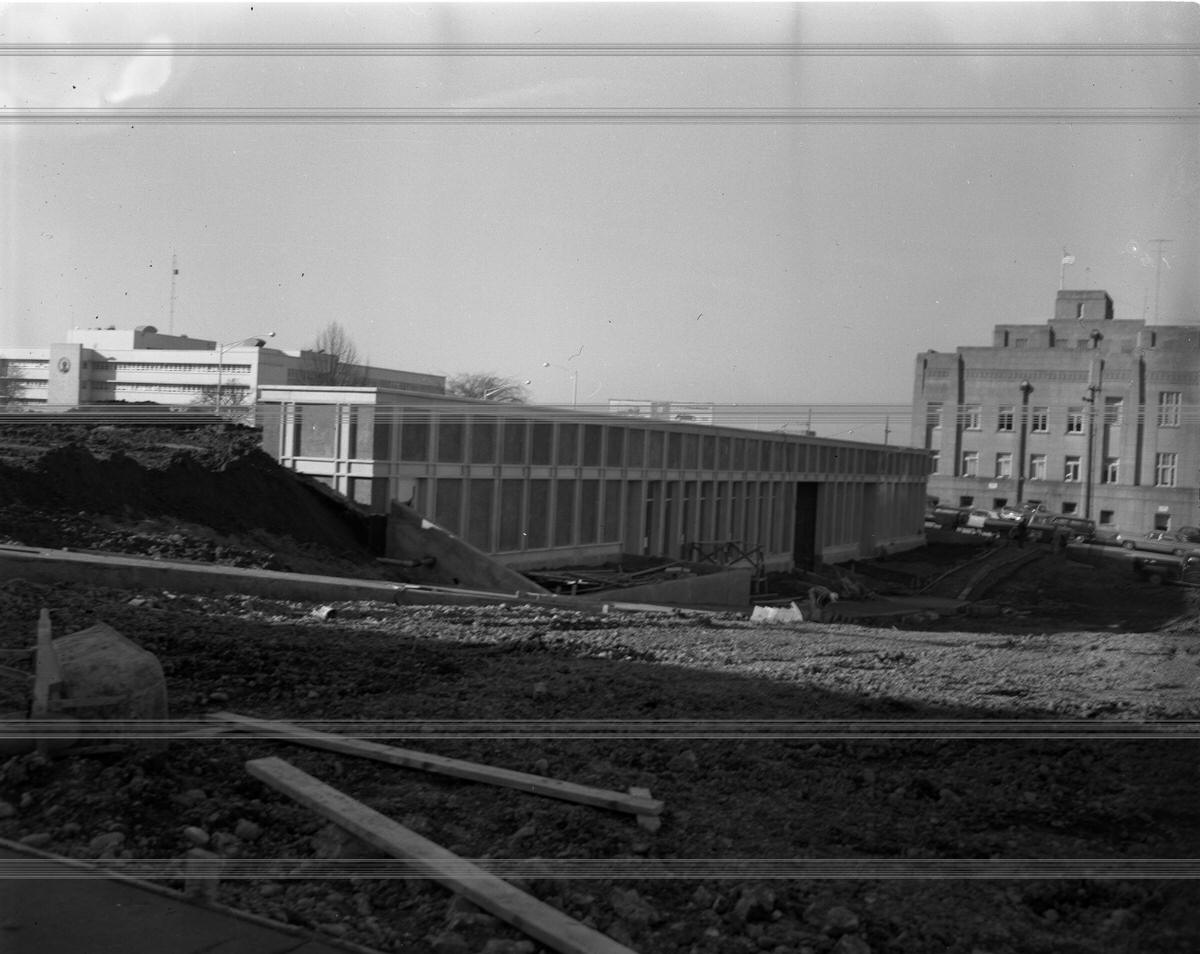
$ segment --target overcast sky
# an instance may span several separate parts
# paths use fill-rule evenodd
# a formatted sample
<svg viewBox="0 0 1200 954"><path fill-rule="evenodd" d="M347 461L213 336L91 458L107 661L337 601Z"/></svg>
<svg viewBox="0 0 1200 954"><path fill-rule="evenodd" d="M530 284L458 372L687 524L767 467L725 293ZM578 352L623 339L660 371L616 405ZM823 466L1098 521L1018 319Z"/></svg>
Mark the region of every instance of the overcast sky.
<svg viewBox="0 0 1200 954"><path fill-rule="evenodd" d="M336 319L372 363L430 373L488 371L527 380L536 402L569 403L576 374L581 405L628 398L748 405L909 404L915 354L989 342L995 322L1042 322L1051 315L1065 246L1076 262L1065 270L1067 288L1106 288L1120 317L1200 324L1199 6L1190 3L848 4L244 4L6 5L0 12L0 43L48 44L39 55L5 56L0 77L2 183L0 338L8 346L45 347L75 325L143 326L225 341L274 329L279 348L303 348ZM423 55L400 55L386 44L433 44ZM52 55L85 42L93 55ZM171 255L180 265L171 314ZM553 45L555 55L529 55L530 44ZM375 44L350 56L336 44Z"/></svg>

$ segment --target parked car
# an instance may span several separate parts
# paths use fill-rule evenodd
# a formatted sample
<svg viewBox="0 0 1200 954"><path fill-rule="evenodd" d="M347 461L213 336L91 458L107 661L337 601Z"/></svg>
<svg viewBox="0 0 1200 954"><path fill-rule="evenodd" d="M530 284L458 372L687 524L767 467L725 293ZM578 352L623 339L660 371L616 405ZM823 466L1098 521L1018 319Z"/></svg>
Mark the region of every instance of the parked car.
<svg viewBox="0 0 1200 954"><path fill-rule="evenodd" d="M1132 561L1133 571L1138 578L1157 585L1169 582L1191 585L1200 585L1200 556L1189 555L1179 558L1163 556L1134 557Z"/></svg>
<svg viewBox="0 0 1200 954"><path fill-rule="evenodd" d="M1178 532L1154 530L1141 534L1118 532L1113 540L1126 549L1134 549L1160 553L1167 553L1178 556L1195 554L1200 555L1200 544L1194 543L1181 537Z"/></svg>
<svg viewBox="0 0 1200 954"><path fill-rule="evenodd" d="M1179 528L1175 531L1180 537L1192 543L1200 544L1200 527L1185 526Z"/></svg>
<svg viewBox="0 0 1200 954"><path fill-rule="evenodd" d="M1096 534L1097 529L1095 521L1085 518L1068 515L1054 516L1052 522L1055 527L1064 529L1068 534L1070 540L1077 542L1084 542L1093 540Z"/></svg>
<svg viewBox="0 0 1200 954"><path fill-rule="evenodd" d="M939 505L926 512L925 524L942 529L953 530L964 524L968 513L968 509Z"/></svg>
<svg viewBox="0 0 1200 954"><path fill-rule="evenodd" d="M976 508L968 511L964 521L963 525L970 528L979 529L984 529L989 520L993 520L998 518L998 514L994 511Z"/></svg>
<svg viewBox="0 0 1200 954"><path fill-rule="evenodd" d="M1054 541L1056 534L1064 534L1069 541L1080 542L1092 540L1096 533L1096 525L1094 521L1086 518L1052 513L1043 511L1029 513L1027 537L1030 541L1037 542L1050 543Z"/></svg>

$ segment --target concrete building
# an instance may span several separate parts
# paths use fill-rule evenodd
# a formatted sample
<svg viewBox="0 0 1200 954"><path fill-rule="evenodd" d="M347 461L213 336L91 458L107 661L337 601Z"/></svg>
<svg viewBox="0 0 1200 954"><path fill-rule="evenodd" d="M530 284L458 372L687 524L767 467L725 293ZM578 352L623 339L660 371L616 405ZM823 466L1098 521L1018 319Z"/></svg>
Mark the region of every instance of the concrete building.
<svg viewBox="0 0 1200 954"><path fill-rule="evenodd" d="M693 403L624 399L609 399L608 408L610 413L623 416L650 418L660 420L691 421L698 423L710 424L714 423L715 407L712 403Z"/></svg>
<svg viewBox="0 0 1200 954"><path fill-rule="evenodd" d="M665 420L438 397L386 388L331 388L261 385L256 414L265 449L288 467L314 477L375 513L388 513L393 503L408 504L432 521L513 569L600 563L626 553L728 562L739 553L750 554L764 568L812 567L922 545L928 453L918 450Z"/></svg>
<svg viewBox="0 0 1200 954"><path fill-rule="evenodd" d="M914 375L912 444L935 454L928 492L945 504L986 508L1037 501L1052 511L1090 517L1103 527L1138 531L1200 524L1200 433L1196 426L1196 409L1200 396L1200 326L1155 324L1114 317L1112 299L1101 290L1059 290L1053 317L1041 324L997 324L991 346L961 346L953 353L928 352L917 356Z"/></svg>
<svg viewBox="0 0 1200 954"><path fill-rule="evenodd" d="M101 328L73 329L64 341L42 349L0 348L0 377L8 382L9 403L19 406L70 406L115 401L172 404L220 404L224 407L251 406L259 384L300 384L328 367L330 357L310 350L288 351L267 347L264 335L253 336L229 343L159 333L152 325L133 329ZM445 393L443 376L357 365L351 368L363 382L420 392Z"/></svg>

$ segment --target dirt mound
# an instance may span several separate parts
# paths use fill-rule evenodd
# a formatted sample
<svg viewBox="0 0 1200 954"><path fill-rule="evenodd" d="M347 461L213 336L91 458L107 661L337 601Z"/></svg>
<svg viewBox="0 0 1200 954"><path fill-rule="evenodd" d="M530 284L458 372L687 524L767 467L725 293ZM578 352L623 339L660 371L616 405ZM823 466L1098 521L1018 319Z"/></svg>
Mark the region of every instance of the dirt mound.
<svg viewBox="0 0 1200 954"><path fill-rule="evenodd" d="M33 546L72 546L157 553L145 533L183 534L188 540L234 534L254 537L268 549L289 549L288 540L301 547L322 547L342 557L369 563L368 518L282 466L260 449L256 430L233 426L154 428L72 425L11 425L0 429L0 526L13 541ZM141 524L142 538L130 541L113 529Z"/></svg>

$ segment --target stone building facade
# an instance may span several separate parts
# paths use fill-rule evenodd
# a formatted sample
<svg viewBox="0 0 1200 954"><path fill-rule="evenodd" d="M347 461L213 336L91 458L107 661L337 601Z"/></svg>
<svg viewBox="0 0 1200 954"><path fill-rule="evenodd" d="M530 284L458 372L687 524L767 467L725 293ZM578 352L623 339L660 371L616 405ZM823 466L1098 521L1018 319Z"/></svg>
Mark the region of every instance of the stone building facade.
<svg viewBox="0 0 1200 954"><path fill-rule="evenodd" d="M1200 525L1200 437L1196 411L1200 398L1200 326L1155 324L1115 317L1111 298L1100 290L1062 290L1057 295L1054 316L1043 324L997 324L991 346L963 346L952 353L926 352L915 358L912 445L934 452L928 492L945 504L993 509L1006 504L1039 502L1052 511L1090 517L1101 527L1137 531Z"/></svg>

